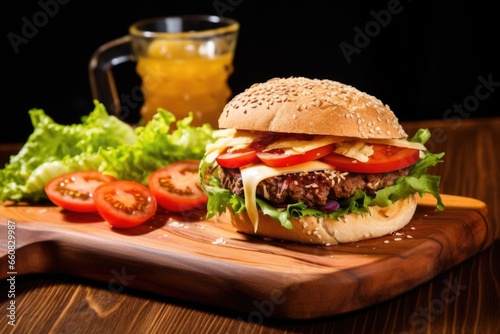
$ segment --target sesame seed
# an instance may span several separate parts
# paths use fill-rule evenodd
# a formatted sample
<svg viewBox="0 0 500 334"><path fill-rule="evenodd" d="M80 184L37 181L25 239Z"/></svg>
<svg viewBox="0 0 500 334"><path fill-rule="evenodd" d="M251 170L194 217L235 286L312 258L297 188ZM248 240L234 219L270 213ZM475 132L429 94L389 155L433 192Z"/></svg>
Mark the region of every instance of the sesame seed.
<svg viewBox="0 0 500 334"><path fill-rule="evenodd" d="M217 245L225 245L226 243L226 241L221 237L217 238L214 242L213 240L212 244Z"/></svg>

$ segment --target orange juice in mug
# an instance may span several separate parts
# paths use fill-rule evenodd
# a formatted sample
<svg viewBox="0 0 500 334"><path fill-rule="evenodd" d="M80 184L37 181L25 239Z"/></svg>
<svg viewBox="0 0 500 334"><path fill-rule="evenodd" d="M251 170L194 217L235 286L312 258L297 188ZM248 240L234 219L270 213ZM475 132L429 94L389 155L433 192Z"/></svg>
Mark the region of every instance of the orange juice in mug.
<svg viewBox="0 0 500 334"><path fill-rule="evenodd" d="M208 122L216 129L218 119L231 94L228 79L233 71L233 60L239 26L237 22L231 19L212 16L186 16L146 19L133 24L129 30L129 35L108 43L96 51L92 57L89 69L93 97L105 105L114 113L120 115L127 111L120 99L113 78L112 66L127 61L137 61L136 70L141 79L141 89L144 99L141 109L141 122L148 122L160 107L173 113L177 119L185 118L191 111L194 115L192 125L198 126Z"/></svg>
<svg viewBox="0 0 500 334"><path fill-rule="evenodd" d="M189 112L193 112L196 122L201 121L216 124L219 116L231 93L227 80L233 70L233 53L228 53L217 55L209 55L203 50L204 46L197 43L168 43L164 41L156 41L150 44L147 56L138 56L136 71L142 79L142 89L144 96L144 103L141 110L142 119L149 120L155 114L159 106L171 111L179 118L187 116Z"/></svg>

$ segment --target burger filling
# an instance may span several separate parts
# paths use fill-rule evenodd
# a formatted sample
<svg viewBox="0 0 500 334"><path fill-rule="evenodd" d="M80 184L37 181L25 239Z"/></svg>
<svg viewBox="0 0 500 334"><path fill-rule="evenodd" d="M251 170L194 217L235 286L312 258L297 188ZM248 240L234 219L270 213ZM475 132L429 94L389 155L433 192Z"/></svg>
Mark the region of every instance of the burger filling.
<svg viewBox="0 0 500 334"><path fill-rule="evenodd" d="M409 172L409 167L400 170L383 173L359 173L339 172L333 169L320 171L293 173L275 176L266 179L257 184L256 194L276 206L281 206L292 203L303 202L306 206L324 211L331 211L332 203L353 196L358 189L370 195L375 195L378 190L394 184L395 180L402 176L407 176ZM219 175L222 187L229 190L234 194L244 197L244 188L240 168L221 168Z"/></svg>
<svg viewBox="0 0 500 334"><path fill-rule="evenodd" d="M416 193L431 193L437 200L437 209L441 211L444 207L439 194L439 176L427 175L427 169L442 161L443 153L433 154L426 150L424 144L431 137L428 129L420 129L411 140L401 139L363 141L331 136L297 136L289 138L279 134L259 133L226 129L218 131L219 139L212 145L208 146L200 167L200 182L209 196L207 207L207 219L225 212L228 206L236 213L246 212L257 230L258 222L258 210L280 222L286 228L291 228L291 219L303 216L329 217L335 219L346 214L367 212L370 205L384 207Z"/></svg>

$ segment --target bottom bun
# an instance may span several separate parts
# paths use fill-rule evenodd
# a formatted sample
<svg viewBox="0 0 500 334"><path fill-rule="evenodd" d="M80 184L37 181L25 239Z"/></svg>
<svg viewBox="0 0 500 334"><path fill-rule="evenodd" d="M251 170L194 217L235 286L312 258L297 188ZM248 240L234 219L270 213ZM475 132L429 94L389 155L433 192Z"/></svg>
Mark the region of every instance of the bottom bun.
<svg viewBox="0 0 500 334"><path fill-rule="evenodd" d="M390 234L402 228L410 222L415 212L417 205L417 195L416 193L405 199L402 199L386 207L371 206L366 214L350 214L343 216L336 220L330 218L306 217L291 220L293 228L287 229L283 227L275 220L259 211L259 222L257 232L254 232L254 227L246 213L235 213L230 207L227 211L235 228L240 232L251 235L309 244L333 245L347 243L379 237Z"/></svg>

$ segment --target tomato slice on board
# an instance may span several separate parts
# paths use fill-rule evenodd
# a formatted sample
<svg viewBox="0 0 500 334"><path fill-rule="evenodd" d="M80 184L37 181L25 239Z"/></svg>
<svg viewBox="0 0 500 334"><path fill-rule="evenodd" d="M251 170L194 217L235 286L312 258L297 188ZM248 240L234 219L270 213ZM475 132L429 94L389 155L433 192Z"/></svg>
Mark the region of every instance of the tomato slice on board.
<svg viewBox="0 0 500 334"><path fill-rule="evenodd" d="M415 164L419 159L419 150L378 144L373 144L374 153L370 157L368 162L361 162L354 159L339 154L333 153L325 156L321 160L329 164L340 171L367 173L380 173L398 170Z"/></svg>
<svg viewBox="0 0 500 334"><path fill-rule="evenodd" d="M257 150L253 148L249 147L244 149L243 149L232 152L226 152L219 155L216 160L220 166L227 168L238 168L246 165L260 162L260 160L257 156Z"/></svg>
<svg viewBox="0 0 500 334"><path fill-rule="evenodd" d="M309 161L316 160L321 158L327 155L332 152L334 148L333 144L329 144L324 146L313 149L302 154L293 154L295 155L284 154L282 150L271 151L267 152L258 152L257 157L266 165L272 167L285 167L295 165Z"/></svg>
<svg viewBox="0 0 500 334"><path fill-rule="evenodd" d="M125 180L117 180L105 183L95 189L94 194L95 205L99 214L112 226L118 228L130 228L141 224L148 220L155 214L157 207L157 203L155 198L149 188L139 183Z"/></svg>
<svg viewBox="0 0 500 334"><path fill-rule="evenodd" d="M206 204L208 200L208 196L203 190L200 185L198 169L200 162L199 160L183 160L174 162L151 173L148 180L148 186L155 197L159 205L165 209L172 212L182 212L192 210Z"/></svg>
<svg viewBox="0 0 500 334"><path fill-rule="evenodd" d="M78 212L93 212L97 211L94 200L93 195L94 190L101 184L115 180L115 178L111 176L102 174L101 172L92 170L87 170L83 171L77 171L61 175L53 179L46 184L44 188L46 194L51 202L67 210Z"/></svg>

